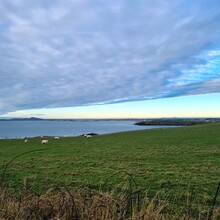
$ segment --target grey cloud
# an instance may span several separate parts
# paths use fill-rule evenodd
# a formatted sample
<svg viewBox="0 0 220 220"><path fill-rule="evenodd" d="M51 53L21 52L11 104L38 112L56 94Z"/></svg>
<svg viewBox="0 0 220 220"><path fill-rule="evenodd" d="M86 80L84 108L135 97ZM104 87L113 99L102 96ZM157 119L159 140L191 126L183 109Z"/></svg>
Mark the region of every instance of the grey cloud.
<svg viewBox="0 0 220 220"><path fill-rule="evenodd" d="M206 65L211 59L215 59L217 55L208 59L198 56L205 51L219 51L220 29L220 2L204 0L199 2L150 0L146 1L100 1L96 0L90 1L71 1L57 0L52 2L38 1L12 0L7 4L0 5L1 17L0 30L4 30L0 35L0 89L0 113L22 109L73 106L107 103L158 98L163 97L216 92L220 92L218 85L219 74L214 69L211 78L206 79L207 74L202 72L198 74L194 70L196 65Z"/></svg>

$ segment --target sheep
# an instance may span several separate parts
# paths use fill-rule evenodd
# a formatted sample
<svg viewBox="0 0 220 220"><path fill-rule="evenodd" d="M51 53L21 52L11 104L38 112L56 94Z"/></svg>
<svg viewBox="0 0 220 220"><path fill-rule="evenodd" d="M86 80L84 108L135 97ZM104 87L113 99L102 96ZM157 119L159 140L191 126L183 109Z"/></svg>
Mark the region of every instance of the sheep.
<svg viewBox="0 0 220 220"><path fill-rule="evenodd" d="M44 144L48 144L49 141L47 140L42 140L41 143Z"/></svg>
<svg viewBox="0 0 220 220"><path fill-rule="evenodd" d="M59 140L61 138L57 137L54 137L54 139Z"/></svg>
<svg viewBox="0 0 220 220"><path fill-rule="evenodd" d="M86 135L87 138L91 138L93 136L91 135Z"/></svg>
<svg viewBox="0 0 220 220"><path fill-rule="evenodd" d="M26 139L25 138L24 143L27 143L28 141L28 139Z"/></svg>

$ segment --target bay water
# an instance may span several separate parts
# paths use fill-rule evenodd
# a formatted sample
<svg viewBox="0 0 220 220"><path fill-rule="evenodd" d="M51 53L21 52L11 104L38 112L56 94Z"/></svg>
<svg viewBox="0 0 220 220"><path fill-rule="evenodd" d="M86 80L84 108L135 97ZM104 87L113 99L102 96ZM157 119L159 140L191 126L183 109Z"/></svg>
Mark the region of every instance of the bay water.
<svg viewBox="0 0 220 220"><path fill-rule="evenodd" d="M76 136L89 133L106 134L118 132L130 131L134 130L151 129L169 127L171 126L140 126L134 125L135 121L117 121L93 120L71 121L67 121L57 120L53 121L43 120L37 121L0 121L0 138L22 138L26 137L47 136Z"/></svg>

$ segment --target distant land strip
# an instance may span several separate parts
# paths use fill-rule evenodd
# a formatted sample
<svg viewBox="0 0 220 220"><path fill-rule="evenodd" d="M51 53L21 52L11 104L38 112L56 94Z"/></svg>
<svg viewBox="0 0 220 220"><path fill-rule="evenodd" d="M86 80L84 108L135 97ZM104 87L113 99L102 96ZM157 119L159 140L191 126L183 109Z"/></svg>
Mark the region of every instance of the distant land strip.
<svg viewBox="0 0 220 220"><path fill-rule="evenodd" d="M78 118L72 119L55 119L57 118L51 119L47 119L32 117L28 118L0 118L0 121L133 121L135 125L142 126L184 126L197 125L201 124L219 122L220 124L220 118L150 118L146 119L142 118L116 118L90 119L76 119Z"/></svg>
<svg viewBox="0 0 220 220"><path fill-rule="evenodd" d="M207 119L159 119L145 120L135 123L135 125L144 126L161 126L159 125L168 126L185 126L196 125L208 123L220 122L220 119L218 118L209 118Z"/></svg>

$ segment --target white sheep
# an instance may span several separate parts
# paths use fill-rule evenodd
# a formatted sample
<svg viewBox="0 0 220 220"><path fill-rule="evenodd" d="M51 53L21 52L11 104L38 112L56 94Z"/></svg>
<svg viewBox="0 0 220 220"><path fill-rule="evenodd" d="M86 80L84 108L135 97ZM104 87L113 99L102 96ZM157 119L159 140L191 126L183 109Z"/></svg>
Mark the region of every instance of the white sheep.
<svg viewBox="0 0 220 220"><path fill-rule="evenodd" d="M28 141L28 139L26 139L25 138L24 143L27 143Z"/></svg>
<svg viewBox="0 0 220 220"><path fill-rule="evenodd" d="M54 137L54 139L59 140L61 138L57 137Z"/></svg>
<svg viewBox="0 0 220 220"><path fill-rule="evenodd" d="M44 144L48 144L49 141L47 140L42 140L41 143Z"/></svg>

